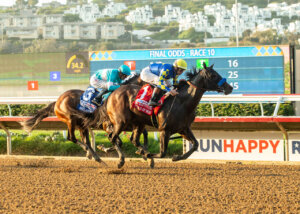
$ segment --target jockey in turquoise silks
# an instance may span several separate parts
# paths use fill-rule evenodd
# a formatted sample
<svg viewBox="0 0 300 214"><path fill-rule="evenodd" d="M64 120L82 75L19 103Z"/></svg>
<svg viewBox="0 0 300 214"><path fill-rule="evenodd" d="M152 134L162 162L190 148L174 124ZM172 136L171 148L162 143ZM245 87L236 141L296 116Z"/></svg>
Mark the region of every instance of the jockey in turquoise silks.
<svg viewBox="0 0 300 214"><path fill-rule="evenodd" d="M99 70L92 75L90 79L90 85L97 89L100 93L91 101L98 106L100 106L102 101L102 98L106 99L110 94L110 93L120 87L120 85L125 78L129 76L131 72L130 68L126 65L122 65L117 69L103 69Z"/></svg>
<svg viewBox="0 0 300 214"><path fill-rule="evenodd" d="M169 79L173 79L173 85L179 84L178 83L178 76L182 74L187 68L187 64L185 60L181 59L179 59L175 61L173 65L171 64L165 64L160 62L151 64L147 67L143 69L140 75L141 79L146 82L147 82L156 86L153 92L151 99L149 103L150 106L155 106L159 105L158 101L159 101L163 94L162 91L169 92L173 96L177 95L178 93L175 89L171 89L172 84L169 81Z"/></svg>

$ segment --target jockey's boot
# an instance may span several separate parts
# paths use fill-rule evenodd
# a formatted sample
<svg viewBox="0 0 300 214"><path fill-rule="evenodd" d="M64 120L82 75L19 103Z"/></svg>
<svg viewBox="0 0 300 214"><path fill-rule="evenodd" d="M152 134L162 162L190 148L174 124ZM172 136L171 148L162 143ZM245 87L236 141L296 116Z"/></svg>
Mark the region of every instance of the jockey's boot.
<svg viewBox="0 0 300 214"><path fill-rule="evenodd" d="M152 96L148 104L149 106L153 106L153 107L161 105L159 102L159 101L161 98L163 93L161 93L161 89L157 87L156 87L153 92Z"/></svg>
<svg viewBox="0 0 300 214"><path fill-rule="evenodd" d="M102 100L102 96L108 91L105 89L100 92L99 93L97 96L95 96L91 102L99 107L100 105L101 107Z"/></svg>

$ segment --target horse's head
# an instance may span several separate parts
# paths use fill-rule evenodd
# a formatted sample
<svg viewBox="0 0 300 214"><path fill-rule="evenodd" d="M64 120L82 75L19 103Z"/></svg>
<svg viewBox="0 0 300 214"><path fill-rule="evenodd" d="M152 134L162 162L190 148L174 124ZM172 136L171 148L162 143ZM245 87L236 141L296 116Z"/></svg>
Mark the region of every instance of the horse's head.
<svg viewBox="0 0 300 214"><path fill-rule="evenodd" d="M133 84L142 86L145 83L141 80L140 76L141 75L134 72L132 72L131 75L130 75L125 79L123 80L122 85L129 84Z"/></svg>
<svg viewBox="0 0 300 214"><path fill-rule="evenodd" d="M213 69L213 65L212 65L209 67L208 68L204 62L203 65L203 69L200 71L196 72L200 75L196 75L192 80L191 83L197 87L200 87L208 91L213 91L222 92L226 95L230 94L232 92L233 88L233 87L226 82L226 78L222 78L222 77L218 72Z"/></svg>

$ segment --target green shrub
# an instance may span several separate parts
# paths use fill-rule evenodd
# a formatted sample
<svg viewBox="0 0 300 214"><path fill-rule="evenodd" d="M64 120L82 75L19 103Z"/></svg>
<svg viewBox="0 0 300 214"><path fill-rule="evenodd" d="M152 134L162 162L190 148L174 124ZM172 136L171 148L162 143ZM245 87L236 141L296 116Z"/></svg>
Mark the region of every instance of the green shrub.
<svg viewBox="0 0 300 214"><path fill-rule="evenodd" d="M58 156L85 156L86 154L81 147L74 143L66 140L60 132L40 131L35 131L29 135L25 134L21 131L17 131L12 134L12 154L17 155L35 155ZM126 157L141 157L135 153L138 149L129 141L131 132L121 133L121 138L123 142L122 149ZM167 156L170 157L175 154L182 154L182 139L178 139L174 140L170 140L168 149ZM97 131L95 134L96 142L96 146L102 144L106 147L110 147L112 146L108 139L106 135L103 131ZM149 141L148 145L150 153L158 153L160 147L159 142L154 139L153 133L149 133L148 140ZM0 154L6 154L7 149L6 140L6 136L4 132L0 132ZM97 151L101 157L118 157L117 152L105 153L101 151ZM141 142L143 145L143 136L141 136ZM77 139L80 139L80 137L76 135Z"/></svg>
<svg viewBox="0 0 300 214"><path fill-rule="evenodd" d="M217 116L260 116L262 115L260 107L260 105L256 103L255 104L243 103L222 103L218 104L213 104L214 110L214 115ZM291 103L282 103L284 104L280 104L278 115L283 116L291 116L295 115L294 109ZM212 116L212 112L211 105L209 104L199 104L197 108L196 113L198 116ZM264 116L273 116L276 104L266 103L267 104L263 104L264 114Z"/></svg>
<svg viewBox="0 0 300 214"><path fill-rule="evenodd" d="M33 115L40 109L46 106L47 105L35 104L29 105L23 104L25 105L17 104L12 104L10 105L11 111L12 116L28 116ZM7 105L0 105L0 116L9 116L9 109Z"/></svg>

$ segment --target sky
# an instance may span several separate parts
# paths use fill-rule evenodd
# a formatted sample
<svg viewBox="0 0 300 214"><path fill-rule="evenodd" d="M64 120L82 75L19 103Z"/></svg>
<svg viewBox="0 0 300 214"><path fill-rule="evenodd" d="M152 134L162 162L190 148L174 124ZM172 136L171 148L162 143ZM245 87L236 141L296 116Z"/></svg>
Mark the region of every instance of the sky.
<svg viewBox="0 0 300 214"><path fill-rule="evenodd" d="M16 0L0 0L0 6L10 6L14 5L15 1ZM48 3L54 0L39 0L38 6L42 4L43 3ZM66 4L66 0L55 0L63 4Z"/></svg>

